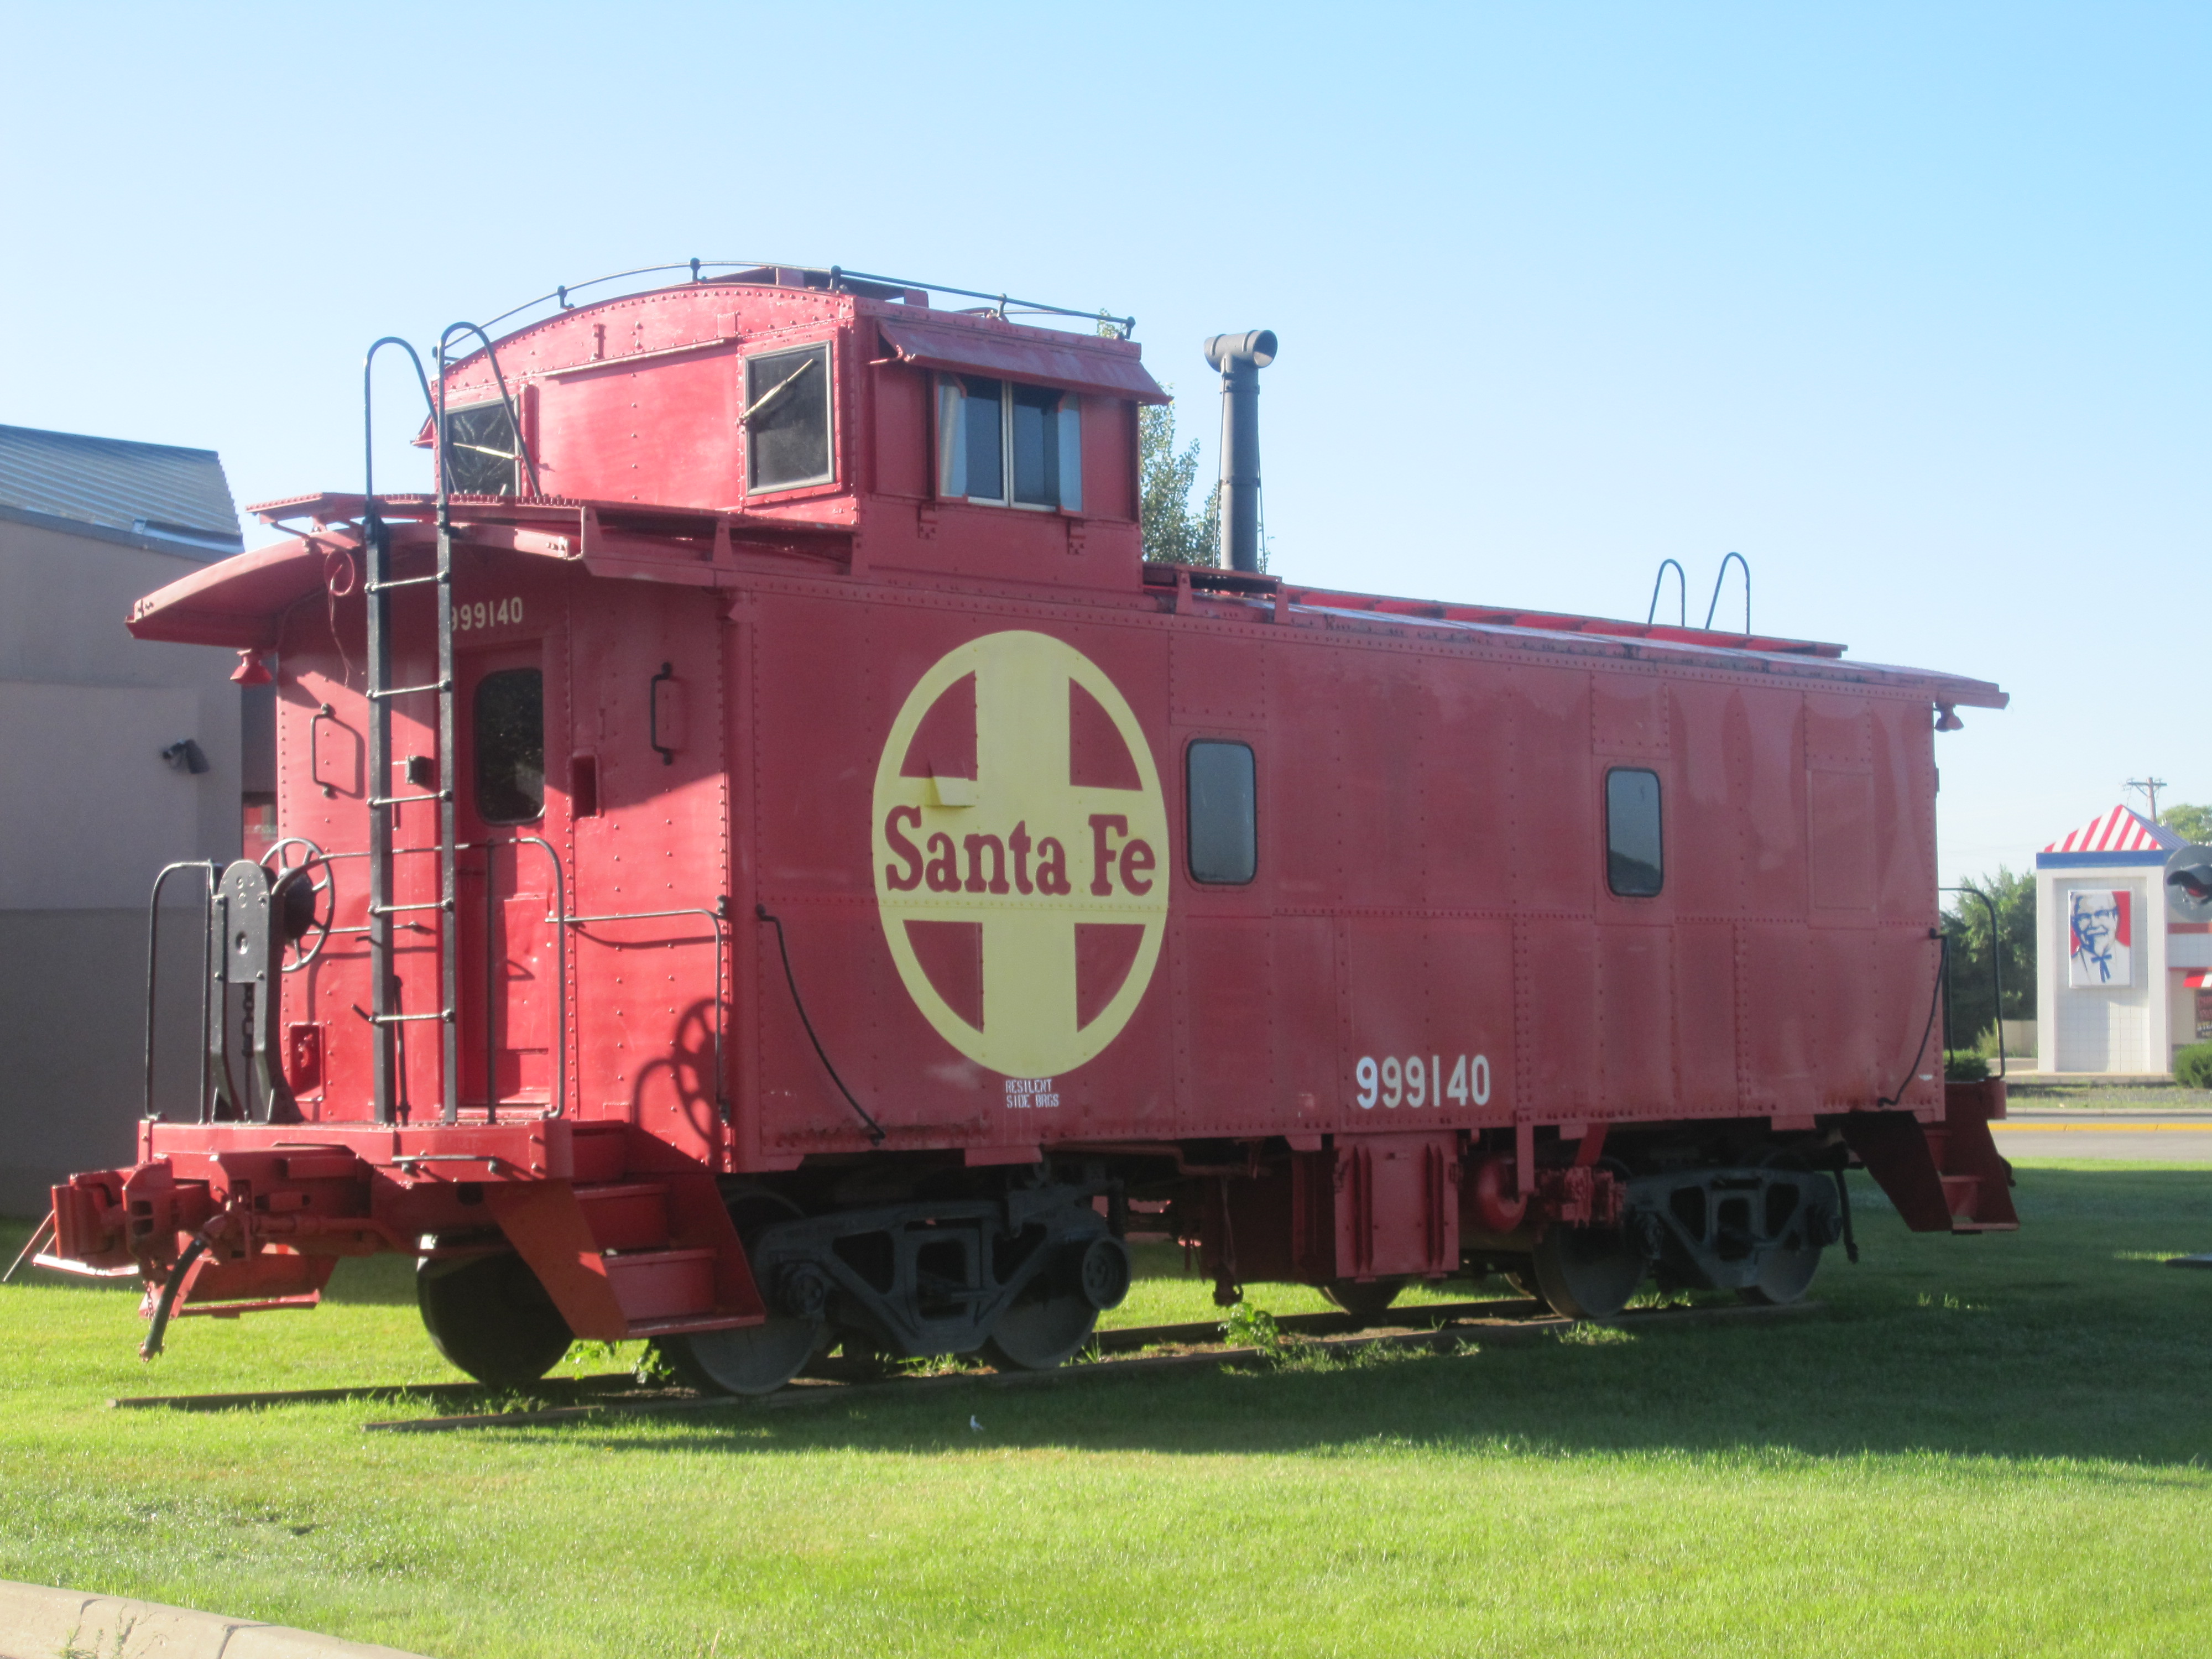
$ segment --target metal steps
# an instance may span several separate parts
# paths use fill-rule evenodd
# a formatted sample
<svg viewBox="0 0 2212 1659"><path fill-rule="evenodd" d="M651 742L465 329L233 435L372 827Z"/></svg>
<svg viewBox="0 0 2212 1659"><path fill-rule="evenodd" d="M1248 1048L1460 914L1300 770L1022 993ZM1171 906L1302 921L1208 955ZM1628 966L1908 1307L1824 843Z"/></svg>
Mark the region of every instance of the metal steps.
<svg viewBox="0 0 2212 1659"><path fill-rule="evenodd" d="M677 1248L673 1245L668 1184L653 1181L627 1181L574 1186L572 1190L599 1251L609 1283L629 1322L659 1325L695 1317L712 1317L714 1312L714 1250L708 1248Z"/></svg>
<svg viewBox="0 0 2212 1659"><path fill-rule="evenodd" d="M617 1178L507 1183L487 1191L487 1200L505 1234L536 1273L579 1338L611 1340L757 1323L767 1313L714 1178L701 1169L635 1175L617 1170ZM578 1163L603 1176L623 1137L611 1134L578 1138ZM585 1156L586 1139L602 1143Z"/></svg>

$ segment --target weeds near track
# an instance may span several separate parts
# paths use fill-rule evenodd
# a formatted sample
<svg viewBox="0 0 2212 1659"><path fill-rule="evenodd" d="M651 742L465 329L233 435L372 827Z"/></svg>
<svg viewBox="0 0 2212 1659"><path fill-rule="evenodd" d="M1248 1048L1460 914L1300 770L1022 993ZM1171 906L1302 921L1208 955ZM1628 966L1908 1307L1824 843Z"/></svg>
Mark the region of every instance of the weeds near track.
<svg viewBox="0 0 2212 1659"><path fill-rule="evenodd" d="M1271 1364L1279 1362L1292 1339L1282 1332L1274 1316L1248 1299L1235 1304L1221 1324L1223 1338L1231 1347L1251 1349Z"/></svg>

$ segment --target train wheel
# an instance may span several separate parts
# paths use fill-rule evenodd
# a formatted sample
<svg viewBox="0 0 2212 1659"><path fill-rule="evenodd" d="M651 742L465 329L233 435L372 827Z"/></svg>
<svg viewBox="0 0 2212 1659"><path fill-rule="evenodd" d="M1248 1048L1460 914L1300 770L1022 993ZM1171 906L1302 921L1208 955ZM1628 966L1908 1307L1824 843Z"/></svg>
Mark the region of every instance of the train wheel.
<svg viewBox="0 0 2212 1659"><path fill-rule="evenodd" d="M1090 1340L1097 1320L1097 1309L1080 1292L1038 1289L1018 1301L1003 1313L986 1345L986 1353L1000 1367L1027 1370L1054 1370L1081 1350Z"/></svg>
<svg viewBox="0 0 2212 1659"><path fill-rule="evenodd" d="M1794 1248L1777 1248L1769 1253L1756 1284L1738 1290L1739 1299L1755 1305L1785 1305L1801 1300L1816 1273L1822 1256L1821 1246L1808 1243Z"/></svg>
<svg viewBox="0 0 2212 1659"><path fill-rule="evenodd" d="M1338 1308L1364 1322L1373 1323L1391 1306L1407 1282L1402 1276L1363 1282L1349 1279L1337 1279L1322 1287L1323 1296Z"/></svg>
<svg viewBox="0 0 2212 1659"><path fill-rule="evenodd" d="M826 1352L835 1335L821 1311L804 1313L773 1312L763 1324L722 1330L690 1333L656 1339L656 1347L683 1381L703 1393L753 1396L775 1392ZM785 1195L750 1186L728 1194L727 1205L733 1224L749 1251L769 1226L799 1217L803 1211Z"/></svg>
<svg viewBox="0 0 2212 1659"><path fill-rule="evenodd" d="M747 1396L766 1395L781 1388L811 1363L822 1348L826 1327L821 1319L776 1314L760 1325L657 1338L659 1349L679 1376L702 1392Z"/></svg>
<svg viewBox="0 0 2212 1659"><path fill-rule="evenodd" d="M447 1361L482 1383L494 1387L520 1387L542 1377L565 1353L573 1339L568 1328L539 1280L519 1255L504 1253L475 1257L429 1259L419 1262L416 1283L418 1306L433 1345Z"/></svg>
<svg viewBox="0 0 2212 1659"><path fill-rule="evenodd" d="M1604 1320L1620 1314L1644 1278L1646 1263L1616 1229L1548 1226L1538 1242L1534 1255L1534 1277L1541 1297L1556 1312L1574 1319Z"/></svg>

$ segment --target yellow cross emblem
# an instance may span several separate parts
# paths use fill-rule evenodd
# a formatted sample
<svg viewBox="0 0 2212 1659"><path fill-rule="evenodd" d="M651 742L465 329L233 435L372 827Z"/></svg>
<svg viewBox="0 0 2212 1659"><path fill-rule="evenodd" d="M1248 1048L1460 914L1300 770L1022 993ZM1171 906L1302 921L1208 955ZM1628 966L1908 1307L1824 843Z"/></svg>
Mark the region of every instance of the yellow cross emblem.
<svg viewBox="0 0 2212 1659"><path fill-rule="evenodd" d="M1172 884L1164 799L1149 745L1133 714L1113 682L1080 651L1042 633L1012 629L982 636L951 651L924 673L907 698L882 749L874 789L873 854L879 914L900 977L922 1013L951 1046L981 1066L1026 1083L1073 1071L1101 1053L1123 1029L1148 985L1158 955Z"/></svg>

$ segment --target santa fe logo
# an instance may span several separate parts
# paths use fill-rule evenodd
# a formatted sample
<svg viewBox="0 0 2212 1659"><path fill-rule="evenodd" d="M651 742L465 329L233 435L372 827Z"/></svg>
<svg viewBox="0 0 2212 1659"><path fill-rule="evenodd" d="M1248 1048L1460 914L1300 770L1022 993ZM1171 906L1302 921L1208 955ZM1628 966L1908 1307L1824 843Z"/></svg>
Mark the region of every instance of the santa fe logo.
<svg viewBox="0 0 2212 1659"><path fill-rule="evenodd" d="M921 676L894 721L875 776L873 841L878 911L902 983L933 1029L970 1060L1022 1084L1024 1104L1045 1103L1054 1079L1092 1060L1120 1034L1146 989L1157 962L1169 903L1168 836L1163 792L1146 737L1123 696L1097 665L1063 641L1019 629L988 635L951 651Z"/></svg>

